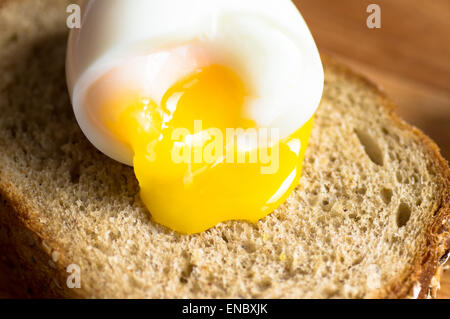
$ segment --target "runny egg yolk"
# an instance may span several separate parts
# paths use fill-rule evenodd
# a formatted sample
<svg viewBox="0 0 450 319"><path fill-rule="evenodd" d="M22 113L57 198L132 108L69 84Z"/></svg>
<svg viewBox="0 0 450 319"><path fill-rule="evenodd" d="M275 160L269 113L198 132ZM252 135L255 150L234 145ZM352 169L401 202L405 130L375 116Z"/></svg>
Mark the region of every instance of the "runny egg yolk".
<svg viewBox="0 0 450 319"><path fill-rule="evenodd" d="M159 104L138 92L114 93L101 107L102 121L112 134L130 147L134 154L134 169L141 189L140 194L154 221L180 233L189 234L202 232L224 221L241 220L256 222L270 213L280 205L297 185L301 174L303 160L313 123L313 118L289 137L281 140L272 138L278 134L275 130L257 128L255 123L245 116L245 105L251 94L236 74L228 68L218 65L211 65L200 69L172 86L165 94ZM121 110L117 115L112 110Z"/></svg>

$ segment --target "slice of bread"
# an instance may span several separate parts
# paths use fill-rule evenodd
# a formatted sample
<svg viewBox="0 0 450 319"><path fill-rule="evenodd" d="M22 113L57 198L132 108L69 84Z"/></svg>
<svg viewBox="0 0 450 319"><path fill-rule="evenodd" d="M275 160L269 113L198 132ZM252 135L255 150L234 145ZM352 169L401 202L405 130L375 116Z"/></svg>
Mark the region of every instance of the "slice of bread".
<svg viewBox="0 0 450 319"><path fill-rule="evenodd" d="M323 101L317 113L316 124L307 153L303 176L297 189L282 207L255 225L244 222L227 222L201 234L192 236L179 235L152 222L138 195L138 185L131 169L107 158L90 145L76 123L66 90L64 65L67 30L65 24L67 2L59 0L17 0L0 3L0 190L2 198L0 213L0 254L3 266L22 294L33 297L101 297L154 298L278 297L300 298L425 297L433 294L438 285L438 276L441 264L450 245L450 173L435 144L420 132L397 118L392 105L372 84L325 57L326 83ZM81 288L69 289L67 266L77 264L81 271Z"/></svg>

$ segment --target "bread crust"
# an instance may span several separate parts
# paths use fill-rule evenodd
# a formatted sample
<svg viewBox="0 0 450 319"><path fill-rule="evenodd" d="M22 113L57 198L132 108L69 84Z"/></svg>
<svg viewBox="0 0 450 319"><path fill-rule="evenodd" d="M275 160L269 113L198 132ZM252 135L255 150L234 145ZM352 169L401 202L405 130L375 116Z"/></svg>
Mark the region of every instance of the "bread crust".
<svg viewBox="0 0 450 319"><path fill-rule="evenodd" d="M9 279L8 288L12 297L23 298L68 298L77 297L72 293L75 292L60 284L66 282L66 271L63 265L68 264L63 255L55 261L52 255L52 251L61 251L56 243L49 234L46 234L33 215L31 210L20 197L12 184L4 183L2 178L0 182L1 203L0 208L0 254L1 258L0 269L5 277Z"/></svg>
<svg viewBox="0 0 450 319"><path fill-rule="evenodd" d="M370 297L377 298L386 298L390 299L399 298L422 298L435 297L439 284L440 274L444 265L440 263L441 258L447 253L450 247L450 171L448 163L442 156L439 148L430 138L417 128L408 124L399 117L396 113L396 106L376 84L330 57L322 55L322 59L325 68L333 68L344 75L360 82L369 90L380 96L383 102L381 104L394 122L401 128L409 130L416 135L422 144L423 149L429 154L434 164L442 174L442 180L444 192L441 196L441 203L439 203L433 213L435 217L434 221L427 231L426 236L427 245L424 250L418 253L410 269L401 276L379 290Z"/></svg>

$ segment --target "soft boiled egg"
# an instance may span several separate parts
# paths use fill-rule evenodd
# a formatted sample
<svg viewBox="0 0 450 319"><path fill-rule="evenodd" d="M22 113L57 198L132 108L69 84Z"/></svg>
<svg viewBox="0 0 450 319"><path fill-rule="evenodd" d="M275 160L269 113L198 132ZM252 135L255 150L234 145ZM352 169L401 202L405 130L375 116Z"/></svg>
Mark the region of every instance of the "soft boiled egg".
<svg viewBox="0 0 450 319"><path fill-rule="evenodd" d="M288 0L91 0L82 2L82 28L71 30L67 58L67 79L74 111L79 125L92 144L109 157L133 167L141 189L140 194L154 221L176 231L187 234L202 232L224 221L237 220L256 222L275 210L298 184L302 169L302 163L313 123L313 116L319 104L323 89L324 75L319 53L307 25L293 3Z"/></svg>

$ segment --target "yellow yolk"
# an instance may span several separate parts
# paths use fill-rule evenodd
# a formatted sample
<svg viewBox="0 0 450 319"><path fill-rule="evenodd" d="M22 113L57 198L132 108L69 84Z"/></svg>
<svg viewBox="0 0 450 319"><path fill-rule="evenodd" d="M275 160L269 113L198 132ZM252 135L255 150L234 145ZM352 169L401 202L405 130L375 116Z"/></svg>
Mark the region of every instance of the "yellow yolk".
<svg viewBox="0 0 450 319"><path fill-rule="evenodd" d="M227 68L217 65L213 65L201 69L176 84L165 93L160 105L137 93L128 93L122 96L113 96L101 106L103 121L116 138L127 144L134 151L134 168L141 190L141 197L151 214L153 220L173 230L187 234L202 232L224 221L241 220L256 222L270 213L280 205L297 185L301 174L303 160L313 123L313 118L288 138L271 142L277 131L258 129L254 122L245 117L245 100L252 97L237 75ZM118 115L110 110L122 110ZM244 139L241 133L248 133Z"/></svg>

